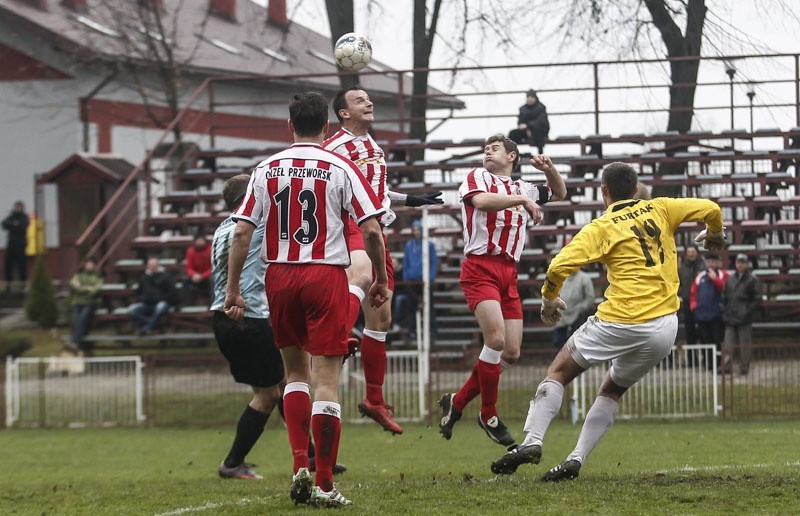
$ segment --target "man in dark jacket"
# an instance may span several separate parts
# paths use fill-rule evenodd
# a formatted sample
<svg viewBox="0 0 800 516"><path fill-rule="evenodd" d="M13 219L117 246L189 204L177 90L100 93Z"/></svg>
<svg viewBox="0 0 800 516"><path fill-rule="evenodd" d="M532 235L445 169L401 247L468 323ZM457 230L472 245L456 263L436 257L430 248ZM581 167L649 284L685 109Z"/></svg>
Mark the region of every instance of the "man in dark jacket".
<svg viewBox="0 0 800 516"><path fill-rule="evenodd" d="M683 259L678 269L679 281L680 281L679 294L681 302L680 315L684 324L686 344L691 345L698 343L698 338L697 325L695 321L693 312L690 307L690 294L692 285L694 280L700 272L706 269L706 261L699 255L697 246L691 245L686 248ZM694 355L690 352L687 358L689 365L693 364Z"/></svg>
<svg viewBox="0 0 800 516"><path fill-rule="evenodd" d="M550 128L545 105L539 102L537 94L535 90L531 89L526 94L526 103L520 107L518 118L518 128L510 131L509 138L519 144L525 142L537 147L539 154L543 153L544 145L547 140Z"/></svg>
<svg viewBox="0 0 800 516"><path fill-rule="evenodd" d="M748 257L744 254L738 254L736 258L736 272L730 276L725 284L722 295L723 315L725 327L723 354L723 373L730 373L733 356L737 346L740 354L740 375L747 375L749 370L752 346L752 320L754 314L761 304L761 289L759 280L750 271L750 263Z"/></svg>
<svg viewBox="0 0 800 516"><path fill-rule="evenodd" d="M693 313L697 326L701 343L706 344L714 344L719 351L724 335L725 329L722 316L721 294L729 276L728 272L720 267L721 263L719 257L716 253L707 253L706 258L707 267L697 275L691 287L690 294L690 307ZM706 364L708 370L712 369L711 357L707 357Z"/></svg>
<svg viewBox="0 0 800 516"><path fill-rule="evenodd" d="M175 296L174 285L172 279L161 267L157 258L150 258L147 262L145 271L140 278L136 291L138 301L129 307L128 312L138 329L139 334L143 335L151 331L161 316L167 313Z"/></svg>
<svg viewBox="0 0 800 516"><path fill-rule="evenodd" d="M2 228L8 232L7 239L7 244L5 256L5 270L6 290L10 290L10 285L13 280L15 271L19 281L25 282L27 278L26 269L26 257L25 253L27 242L26 232L29 224L29 219L24 209L24 205L21 201L17 201L9 215L2 222Z"/></svg>

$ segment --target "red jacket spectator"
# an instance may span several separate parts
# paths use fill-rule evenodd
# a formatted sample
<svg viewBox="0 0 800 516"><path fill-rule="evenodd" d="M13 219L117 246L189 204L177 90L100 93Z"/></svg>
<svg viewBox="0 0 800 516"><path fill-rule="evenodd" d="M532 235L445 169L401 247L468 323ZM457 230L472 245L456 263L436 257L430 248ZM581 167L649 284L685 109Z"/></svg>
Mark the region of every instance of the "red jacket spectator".
<svg viewBox="0 0 800 516"><path fill-rule="evenodd" d="M211 252L211 248L204 237L198 236L195 240L193 245L186 250L185 261L185 272L190 279L193 279L196 274L201 276L200 281L208 279L212 275Z"/></svg>

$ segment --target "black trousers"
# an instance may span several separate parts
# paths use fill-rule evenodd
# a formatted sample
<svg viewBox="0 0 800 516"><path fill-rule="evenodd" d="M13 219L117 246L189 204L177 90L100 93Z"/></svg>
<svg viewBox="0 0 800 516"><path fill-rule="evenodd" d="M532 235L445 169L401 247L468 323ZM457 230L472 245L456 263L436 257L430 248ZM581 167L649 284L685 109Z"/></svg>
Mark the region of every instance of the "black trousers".
<svg viewBox="0 0 800 516"><path fill-rule="evenodd" d="M6 251L4 264L5 268L5 279L7 283L14 281L15 272L18 281L25 282L27 279L27 263L24 248L9 247Z"/></svg>

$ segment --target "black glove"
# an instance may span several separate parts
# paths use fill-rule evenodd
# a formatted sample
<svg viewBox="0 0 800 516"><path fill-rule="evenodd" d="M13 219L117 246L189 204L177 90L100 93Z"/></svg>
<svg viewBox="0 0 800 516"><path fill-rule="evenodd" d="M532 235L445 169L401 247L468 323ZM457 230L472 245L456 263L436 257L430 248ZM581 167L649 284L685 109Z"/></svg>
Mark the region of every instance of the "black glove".
<svg viewBox="0 0 800 516"><path fill-rule="evenodd" d="M406 206L413 207L417 207L425 205L440 205L445 203L441 198L442 192L438 192L432 192L420 195L414 195L408 194L406 200Z"/></svg>

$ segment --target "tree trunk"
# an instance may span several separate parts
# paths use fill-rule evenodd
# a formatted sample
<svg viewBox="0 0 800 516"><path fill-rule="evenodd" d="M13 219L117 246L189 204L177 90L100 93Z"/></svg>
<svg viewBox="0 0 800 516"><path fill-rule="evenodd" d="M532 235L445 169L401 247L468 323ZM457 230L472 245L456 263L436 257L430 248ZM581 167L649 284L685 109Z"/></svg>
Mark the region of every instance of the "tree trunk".
<svg viewBox="0 0 800 516"><path fill-rule="evenodd" d="M339 37L346 33L354 32L354 9L353 0L326 0L326 8L329 21L329 26L331 33L331 47L332 49ZM358 84L358 76L355 72L351 74L340 74L339 78L340 84L342 89L347 89Z"/></svg>
<svg viewBox="0 0 800 516"><path fill-rule="evenodd" d="M645 0L645 4L651 15L655 27L659 30L669 58L700 57L703 29L707 11L704 0L688 0L687 7L685 36L675 22L665 0ZM687 133L691 128L694 112L693 106L699 67L699 60L670 61L671 86L670 91L670 110L668 120L667 129ZM661 186L653 190L653 196L681 196L681 186ZM661 175L682 173L686 170L683 164L661 166L654 172ZM687 148L685 147L669 147L666 141L664 145L669 155Z"/></svg>
<svg viewBox="0 0 800 516"><path fill-rule="evenodd" d="M442 0L435 1L430 23L430 27L426 27L426 0L414 0L413 25L413 65L414 69L429 68L433 39L436 31ZM413 75L412 88L412 97L410 107L410 138L418 139L424 141L427 137L426 115L428 102L427 97L429 72L416 70ZM411 151L411 159L424 159L424 149Z"/></svg>

